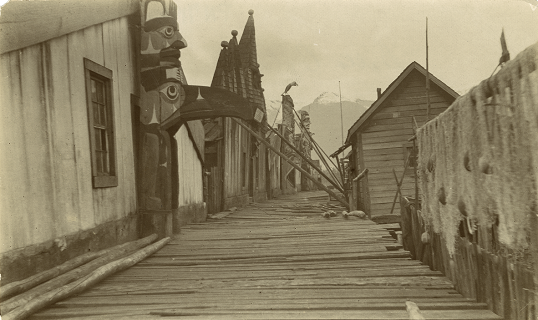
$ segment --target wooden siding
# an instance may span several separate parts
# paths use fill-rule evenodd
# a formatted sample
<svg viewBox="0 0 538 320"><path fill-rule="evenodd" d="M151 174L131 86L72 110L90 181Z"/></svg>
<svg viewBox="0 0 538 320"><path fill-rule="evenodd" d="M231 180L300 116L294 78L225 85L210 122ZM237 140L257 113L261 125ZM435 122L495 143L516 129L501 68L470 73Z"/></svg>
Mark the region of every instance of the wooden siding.
<svg viewBox="0 0 538 320"><path fill-rule="evenodd" d="M267 149L268 154L268 158L269 166L268 171L269 175L268 179L270 179L270 198L277 196L281 193L280 189L281 185L280 178L281 180L280 156L273 152ZM282 144L281 138L274 134L270 135L270 141L272 146L279 150L281 149L281 142Z"/></svg>
<svg viewBox="0 0 538 320"><path fill-rule="evenodd" d="M127 17L100 24L0 56L1 92L0 100L1 124L0 146L2 150L0 165L1 178L0 193L1 253L67 235L124 217L136 211L136 200L130 98L133 86L133 60ZM118 187L92 189L89 136L83 58L89 59L113 71L113 93Z"/></svg>
<svg viewBox="0 0 538 320"><path fill-rule="evenodd" d="M187 128L183 125L174 136L177 142L179 187L178 204L180 207L185 205L201 203L203 202L203 187L202 164L197 154L194 143L192 141L189 136ZM203 127L196 129L201 129L203 134Z"/></svg>
<svg viewBox="0 0 538 320"><path fill-rule="evenodd" d="M248 132L242 128L229 118L225 118L224 139L225 148L224 173L224 193L225 209L230 206L234 206L237 201L246 201L240 199L246 197L248 201L248 191L249 167L250 163L249 158L250 153L249 150L250 141ZM242 164L243 152L245 157ZM243 176L245 180L243 181Z"/></svg>
<svg viewBox="0 0 538 320"><path fill-rule="evenodd" d="M369 169L368 176L361 191L366 199L366 204L372 216L390 214L390 212L396 191L396 182L392 170L395 169L399 180L402 175L405 163L404 146L413 134L413 126L412 119L414 115L419 127L426 122L426 104L427 100L424 76L414 69L402 83L383 103L380 107L367 121L362 129L356 133L357 141L354 145L359 152L359 158L362 166ZM443 112L452 103L453 99L438 87L432 84L430 92L431 112L431 118ZM403 195L414 196L415 191L413 168L409 168L406 172L403 184L401 188ZM399 201L396 202L393 214L400 212Z"/></svg>

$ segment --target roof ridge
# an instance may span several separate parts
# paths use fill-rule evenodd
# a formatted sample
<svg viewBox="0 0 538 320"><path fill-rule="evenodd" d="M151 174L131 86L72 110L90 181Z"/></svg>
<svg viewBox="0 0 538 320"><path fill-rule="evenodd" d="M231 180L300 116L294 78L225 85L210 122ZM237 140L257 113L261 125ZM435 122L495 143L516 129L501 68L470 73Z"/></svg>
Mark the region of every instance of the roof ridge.
<svg viewBox="0 0 538 320"><path fill-rule="evenodd" d="M384 101L399 85L409 74L412 70L416 70L425 76L428 73L430 76L430 80L438 86L443 90L455 98L456 98L460 95L431 73L426 71L426 69L416 61L413 61L392 81L384 92L372 104L359 118L348 130L348 132L345 144L348 144L351 137L366 121L376 110Z"/></svg>

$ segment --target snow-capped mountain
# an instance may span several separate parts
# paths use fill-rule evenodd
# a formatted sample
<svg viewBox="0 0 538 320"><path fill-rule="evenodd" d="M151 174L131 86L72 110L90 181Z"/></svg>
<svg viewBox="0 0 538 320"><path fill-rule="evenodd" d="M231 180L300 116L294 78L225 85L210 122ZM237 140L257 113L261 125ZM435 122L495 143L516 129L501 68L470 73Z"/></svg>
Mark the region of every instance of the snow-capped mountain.
<svg viewBox="0 0 538 320"><path fill-rule="evenodd" d="M265 103L266 103L267 121L269 125L277 124L282 122L282 111L280 110L281 102L280 100L266 100Z"/></svg>
<svg viewBox="0 0 538 320"><path fill-rule="evenodd" d="M373 101L358 99L350 99L342 96L342 105L340 108L340 98L338 94L330 92L324 92L319 96L310 104L301 108L298 108L309 112L311 123L310 131L314 133L313 138L328 155L337 150L342 144L342 127L343 129L343 140L345 141L348 129L355 123L365 110L369 108ZM313 158L318 158L313 154Z"/></svg>
<svg viewBox="0 0 538 320"><path fill-rule="evenodd" d="M333 92L324 92L313 101L313 104L320 104L339 103L340 101L340 95ZM343 96L342 97L342 101L352 101L352 100Z"/></svg>

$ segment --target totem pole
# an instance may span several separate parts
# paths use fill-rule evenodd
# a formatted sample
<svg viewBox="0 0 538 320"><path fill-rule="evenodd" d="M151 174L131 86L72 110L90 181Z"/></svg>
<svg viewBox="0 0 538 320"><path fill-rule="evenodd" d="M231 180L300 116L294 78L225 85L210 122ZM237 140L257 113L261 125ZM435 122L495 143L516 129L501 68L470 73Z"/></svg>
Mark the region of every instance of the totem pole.
<svg viewBox="0 0 538 320"><path fill-rule="evenodd" d="M171 176L171 138L168 132L161 128L161 123L179 109L185 99L185 91L183 87L186 83L179 59L181 49L186 47L187 43L178 30L177 15L177 7L173 0L141 0L140 59L140 78L141 82L140 95L140 128L141 134L140 163L141 187L139 191L141 193L139 205L142 211L161 210L170 210L172 198Z"/></svg>

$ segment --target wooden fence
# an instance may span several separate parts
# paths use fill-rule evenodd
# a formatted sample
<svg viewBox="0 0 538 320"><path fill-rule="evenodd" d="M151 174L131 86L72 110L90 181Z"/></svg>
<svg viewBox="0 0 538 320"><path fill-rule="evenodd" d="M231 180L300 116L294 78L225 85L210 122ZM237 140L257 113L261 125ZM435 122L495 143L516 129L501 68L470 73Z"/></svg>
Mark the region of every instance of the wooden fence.
<svg viewBox="0 0 538 320"><path fill-rule="evenodd" d="M531 46L503 66L500 71L457 99L447 110L420 128L416 135L419 147L418 174L422 197L419 211L415 209L414 201L405 198L401 199L402 228L404 247L412 252L413 257L446 274L463 295L487 303L491 310L507 319L537 319L538 293L538 217L538 85L538 43Z"/></svg>
<svg viewBox="0 0 538 320"><path fill-rule="evenodd" d="M525 264L513 261L512 257L499 254L492 253L492 246L486 250L487 245L471 235L462 227L463 236L458 235L455 244L455 254L450 256L445 244L442 240L441 234L429 231L422 218L420 212L417 214L414 202L402 196L401 201L402 231L404 249L410 251L413 259L421 261L429 266L431 270L440 271L452 281L456 289L467 298L472 298L488 304L489 309L506 319L536 319L538 315L534 300L534 293L537 289L533 281L533 271L525 266Z"/></svg>

